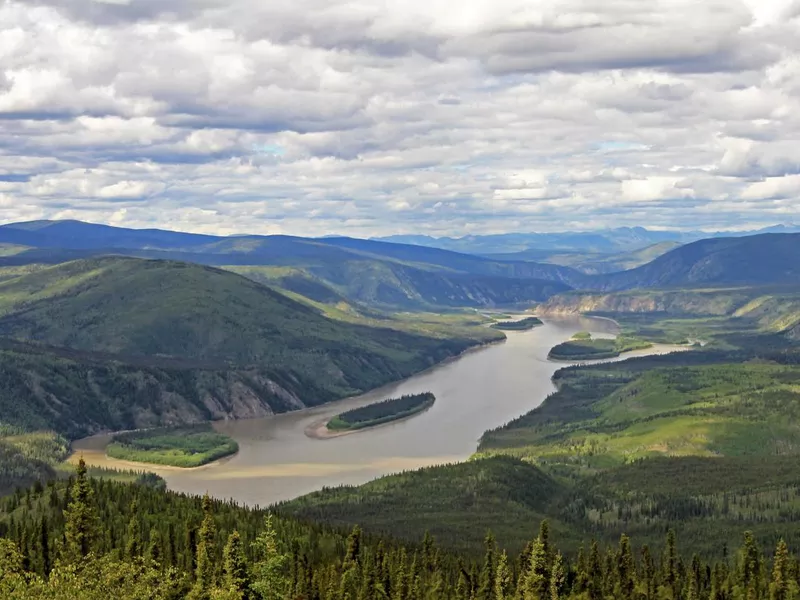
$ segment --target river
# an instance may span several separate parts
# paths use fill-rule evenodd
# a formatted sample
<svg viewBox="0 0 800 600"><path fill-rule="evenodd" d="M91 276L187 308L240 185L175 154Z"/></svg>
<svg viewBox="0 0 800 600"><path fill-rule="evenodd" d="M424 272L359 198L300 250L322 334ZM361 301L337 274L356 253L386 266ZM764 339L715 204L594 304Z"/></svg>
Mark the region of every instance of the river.
<svg viewBox="0 0 800 600"><path fill-rule="evenodd" d="M567 363L548 361L547 355L551 347L570 338L577 331L586 330L601 336L616 333L616 325L608 320L582 317L547 319L544 325L525 332L508 332L505 342L477 349L408 379L353 398L306 410L257 419L215 423L215 428L237 440L241 449L235 456L197 469L147 468L164 476L170 489L193 494L208 493L215 497L252 505L268 505L329 486L364 483L374 478L394 472L467 459L473 454L483 433L535 408L553 391L552 374ZM314 439L306 435L306 429L347 409L395 396L427 391L434 392L437 401L430 409L409 419L331 439ZM141 465L107 458L103 450L109 436L97 436L74 443L75 455L83 455L88 464L112 467L142 469ZM674 350L669 346L657 346L647 350L629 353L625 357Z"/></svg>

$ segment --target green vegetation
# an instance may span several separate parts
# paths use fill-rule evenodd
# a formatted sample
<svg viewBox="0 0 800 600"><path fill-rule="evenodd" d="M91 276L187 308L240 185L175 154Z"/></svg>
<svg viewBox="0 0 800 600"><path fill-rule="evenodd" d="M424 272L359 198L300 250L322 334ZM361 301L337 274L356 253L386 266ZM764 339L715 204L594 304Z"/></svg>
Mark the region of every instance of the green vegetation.
<svg viewBox="0 0 800 600"><path fill-rule="evenodd" d="M215 432L209 424L190 427L172 428L135 432L122 433L115 435L106 449L106 453L113 458L139 462L182 467L195 467L203 465L238 452L238 444L228 436Z"/></svg>
<svg viewBox="0 0 800 600"><path fill-rule="evenodd" d="M317 310L238 275L204 267L170 262L111 258L65 264L18 276L0 284L0 330L17 339L0 338L0 414L5 422L30 430L50 429L74 438L101 430L137 429L213 420L224 416L251 417L290 410L358 394L425 369L472 346L502 336L481 326L483 318L461 314L446 317L398 315L397 319L370 320L370 326L328 319Z"/></svg>
<svg viewBox="0 0 800 600"><path fill-rule="evenodd" d="M528 253L529 257L525 258L526 253L512 254L507 256L506 259L537 260L541 262L574 268L586 274L606 274L629 270L646 264L681 245L678 241L667 241L653 244L641 249L615 253L585 252L549 252L545 251Z"/></svg>
<svg viewBox="0 0 800 600"><path fill-rule="evenodd" d="M571 339L574 340L590 340L592 337L591 333L586 331L582 331L574 334Z"/></svg>
<svg viewBox="0 0 800 600"><path fill-rule="evenodd" d="M647 341L629 337L619 336L613 339L592 339L590 335L576 334L570 341L564 342L553 347L547 357L554 360L562 360L569 361L603 359L616 357L626 352L648 348L653 345Z"/></svg>
<svg viewBox="0 0 800 600"><path fill-rule="evenodd" d="M435 396L431 393L420 393L422 394L405 395L398 398L390 399L340 413L328 422L327 429L334 431L356 430L374 426L405 418L421 412L432 406L435 401Z"/></svg>
<svg viewBox="0 0 800 600"><path fill-rule="evenodd" d="M347 533L209 499L191 498L142 486L89 479L82 463L67 487L62 484L39 486L0 502L0 596L13 600L80 598L84 600L167 598L254 600L329 598L347 600L366 598L473 600L631 598L776 600L796 597L799 589L796 558L783 538L773 536L774 553L765 556L758 538L748 531L736 540L737 553L720 546L712 555L688 554L672 530L662 533L655 545L643 545L637 536L621 535L613 544L586 543L577 552L565 551L559 531L546 521L539 523L516 523L518 529L528 529L528 541L517 551L506 548L489 532L468 552L457 553L438 547L433 536L426 534L413 545L363 534L359 526ZM521 492L514 485L512 491L519 500L535 504L548 490ZM513 479L522 467L507 459L493 460ZM506 491L491 484L487 487L499 493ZM472 528L477 531L483 523L477 520Z"/></svg>
<svg viewBox="0 0 800 600"><path fill-rule="evenodd" d="M535 327L543 324L539 318L535 317L528 317L514 321L504 321L492 324L491 327L499 330L522 331L533 329Z"/></svg>
<svg viewBox="0 0 800 600"><path fill-rule="evenodd" d="M37 482L41 483L56 477L56 466L69 455L69 445L64 438L52 432L28 432L20 428L0 423L0 496L19 488L27 487Z"/></svg>

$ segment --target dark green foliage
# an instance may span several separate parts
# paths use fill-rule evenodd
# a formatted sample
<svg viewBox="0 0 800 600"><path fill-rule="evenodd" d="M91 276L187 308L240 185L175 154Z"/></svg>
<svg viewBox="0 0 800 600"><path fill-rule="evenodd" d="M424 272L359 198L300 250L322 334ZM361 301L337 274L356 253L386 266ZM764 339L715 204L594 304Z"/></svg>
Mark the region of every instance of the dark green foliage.
<svg viewBox="0 0 800 600"><path fill-rule="evenodd" d="M480 336L468 334L450 339L332 321L311 308L237 275L194 265L129 259L109 258L68 264L46 269L0 284L0 329L27 342L0 338L0 414L5 422L30 430L51 429L75 439L100 430L123 430L192 423L222 418L261 416L350 396L418 372L487 339L484 328ZM69 347L45 346L30 340Z"/></svg>
<svg viewBox="0 0 800 600"><path fill-rule="evenodd" d="M370 531L379 531L407 540L421 539L427 530L445 546L473 552L482 547L486 530L492 529L502 545L515 551L521 548L530 537L532 525L547 516L566 494L568 489L532 465L505 456L439 467L433 467L382 478L358 487L349 486L325 490L280 505L280 512L308 519L349 527L358 524ZM553 526L565 533L563 525L559 522Z"/></svg>
<svg viewBox="0 0 800 600"><path fill-rule="evenodd" d="M190 427L174 428L116 434L105 450L108 455L118 459L183 467L193 467L200 466L237 452L239 447L235 440L223 434L215 432L209 423Z"/></svg>
<svg viewBox="0 0 800 600"><path fill-rule="evenodd" d="M512 321L505 321L492 324L491 327L495 329L501 330L520 331L529 330L535 327L543 324L539 318L535 317L528 317L520 320Z"/></svg>
<svg viewBox="0 0 800 600"><path fill-rule="evenodd" d="M552 348L547 357L551 359L572 361L581 360L593 360L617 357L621 354L635 350L645 349L651 347L652 343L642 340L621 336L614 339L589 339L581 337L557 345Z"/></svg>
<svg viewBox="0 0 800 600"><path fill-rule="evenodd" d="M332 430L351 430L360 429L404 418L427 409L435 403L435 397L431 392L417 394L405 395L398 398L390 399L347 411L339 414L328 422L327 427Z"/></svg>

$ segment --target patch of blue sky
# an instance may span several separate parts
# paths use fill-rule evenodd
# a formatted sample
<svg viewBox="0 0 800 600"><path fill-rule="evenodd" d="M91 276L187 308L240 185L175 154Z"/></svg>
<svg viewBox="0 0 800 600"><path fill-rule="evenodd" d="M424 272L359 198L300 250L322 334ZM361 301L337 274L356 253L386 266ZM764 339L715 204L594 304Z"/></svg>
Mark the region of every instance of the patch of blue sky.
<svg viewBox="0 0 800 600"><path fill-rule="evenodd" d="M276 144L254 144L253 149L256 153L272 155L273 156L283 156L286 152L285 148L280 145Z"/></svg>

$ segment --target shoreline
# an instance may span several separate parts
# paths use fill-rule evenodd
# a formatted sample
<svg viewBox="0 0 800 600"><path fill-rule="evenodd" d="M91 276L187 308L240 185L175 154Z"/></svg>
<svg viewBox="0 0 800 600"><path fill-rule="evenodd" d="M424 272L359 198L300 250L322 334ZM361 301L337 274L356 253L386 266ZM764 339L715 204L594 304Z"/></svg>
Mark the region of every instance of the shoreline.
<svg viewBox="0 0 800 600"><path fill-rule="evenodd" d="M327 425L330 420L329 417L315 421L307 426L304 430L304 433L308 438L320 440L332 439L365 431L370 431L382 428L411 419L426 412L432 407L433 403L428 406L411 414L410 414L378 424L353 429L339 430L339 431L328 429Z"/></svg>
<svg viewBox="0 0 800 600"><path fill-rule="evenodd" d="M103 431L70 442L71 453L62 464L75 465L82 454L99 455L102 461L108 461L120 466L102 466L111 469L117 468L130 470L153 471L160 470L164 471L185 472L200 470L224 463L238 455L239 451L206 464L195 467L182 467L124 460L108 456L105 449L111 442L114 435L122 433L153 430L163 426L157 427ZM332 406L337 403L358 398L364 395L378 392L382 389L397 385L409 379L425 374L459 359L467 354L480 351L507 341L507 337L503 331L503 338L496 339L476 344L425 368L400 379L395 380L355 395L343 397L323 404L308 406L285 413L273 413L272 417L278 414L302 414L327 406ZM108 438L102 448L76 448L74 444L80 444L104 437ZM209 423L216 431L216 425L230 420L241 421L265 418L261 416L241 419L222 419L214 421L203 421L195 424ZM366 428L371 430L405 420L426 411L421 411L406 417ZM329 437L353 434L361 430L348 430L339 432ZM87 461L87 466L101 466L96 463L90 465ZM326 436L314 439L328 439ZM330 419L326 417L325 424ZM525 333L525 331L514 333Z"/></svg>
<svg viewBox="0 0 800 600"><path fill-rule="evenodd" d="M198 471L206 469L223 464L234 458L239 452L234 453L195 467L181 467L170 465L132 461L109 456L104 449L76 449L62 464L76 465L79 459L87 455L96 455L103 461L114 463L109 465L86 462L88 468L95 467L99 468L125 470L144 473L149 472L167 471L180 473ZM96 434L77 441L87 440L110 434Z"/></svg>

